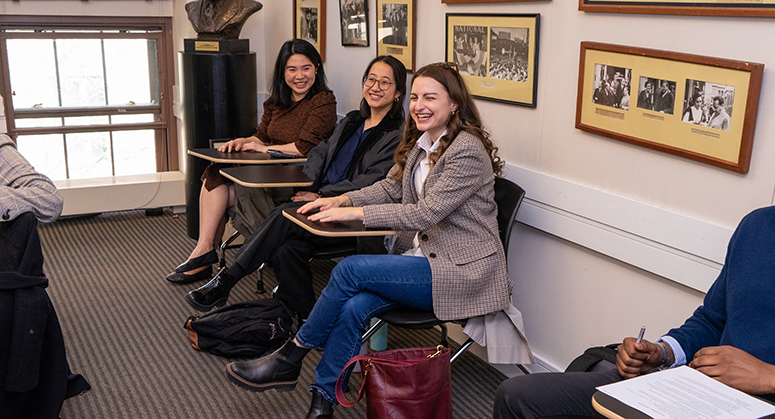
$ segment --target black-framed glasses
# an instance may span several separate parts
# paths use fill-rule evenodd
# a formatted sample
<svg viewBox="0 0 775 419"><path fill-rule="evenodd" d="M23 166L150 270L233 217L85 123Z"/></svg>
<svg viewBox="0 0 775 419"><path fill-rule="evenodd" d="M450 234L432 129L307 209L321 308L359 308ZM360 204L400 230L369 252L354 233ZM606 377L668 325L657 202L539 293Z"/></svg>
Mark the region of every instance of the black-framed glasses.
<svg viewBox="0 0 775 419"><path fill-rule="evenodd" d="M379 80L372 77L367 77L363 83L366 88L371 88L377 83L379 90L385 91L389 89L391 85L396 84L386 80Z"/></svg>

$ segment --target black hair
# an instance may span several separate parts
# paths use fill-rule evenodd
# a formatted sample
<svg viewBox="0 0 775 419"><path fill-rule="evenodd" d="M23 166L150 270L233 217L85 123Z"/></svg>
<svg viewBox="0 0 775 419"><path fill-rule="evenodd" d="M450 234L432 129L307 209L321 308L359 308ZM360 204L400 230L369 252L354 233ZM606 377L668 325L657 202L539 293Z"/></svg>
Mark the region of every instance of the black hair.
<svg viewBox="0 0 775 419"><path fill-rule="evenodd" d="M406 81L406 69L403 63L399 60L392 56L384 55L380 55L373 59L368 65L362 77L362 84L366 81L373 65L378 62L382 62L390 66L393 72L393 80L396 85L396 89L400 95L398 99L394 101L388 115L392 118L403 118L403 106L407 90ZM371 109L364 97L360 103L360 113L362 117L367 118L371 115Z"/></svg>
<svg viewBox="0 0 775 419"><path fill-rule="evenodd" d="M724 99L720 96L715 96L714 98L713 96L713 101L718 101L719 103L719 105L723 106L724 104Z"/></svg>
<svg viewBox="0 0 775 419"><path fill-rule="evenodd" d="M271 90L268 102L273 105L283 108L288 108L293 104L292 95L292 90L285 81L285 68L289 59L294 55L299 54L303 55L309 59L315 67L316 73L315 81L305 97L309 98L323 91L331 92L327 85L325 73L320 55L313 45L307 41L300 39L292 39L284 43L281 48L276 59L271 84Z"/></svg>

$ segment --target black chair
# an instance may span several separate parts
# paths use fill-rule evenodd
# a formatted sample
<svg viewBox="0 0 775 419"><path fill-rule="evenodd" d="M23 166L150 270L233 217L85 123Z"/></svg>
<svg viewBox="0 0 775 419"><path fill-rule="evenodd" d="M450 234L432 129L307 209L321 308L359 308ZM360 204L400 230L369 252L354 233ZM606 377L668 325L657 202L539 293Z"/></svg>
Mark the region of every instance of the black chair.
<svg viewBox="0 0 775 419"><path fill-rule="evenodd" d="M440 343L448 348L446 321L439 320L432 311L418 310L406 307L400 307L384 313L378 316L378 321L366 331L363 337L364 343L385 324L411 329L430 329L436 326L441 327L441 338ZM511 181L501 178L495 178L495 200L498 206L498 212L497 219L500 236L506 256L508 258L508 247L514 221L525 194L525 190ZM451 363L456 360L475 342L469 337L451 357ZM465 324L466 319L452 321L458 324Z"/></svg>

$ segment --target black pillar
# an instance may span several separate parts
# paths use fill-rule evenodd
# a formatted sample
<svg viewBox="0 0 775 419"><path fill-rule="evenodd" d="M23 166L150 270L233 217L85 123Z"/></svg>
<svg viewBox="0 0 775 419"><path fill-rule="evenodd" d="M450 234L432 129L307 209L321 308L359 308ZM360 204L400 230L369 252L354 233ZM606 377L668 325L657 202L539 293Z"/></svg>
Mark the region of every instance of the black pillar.
<svg viewBox="0 0 775 419"><path fill-rule="evenodd" d="M185 51L179 53L182 71L183 99L183 119L187 149L210 147L210 139L230 139L249 136L255 133L257 125L257 101L256 54L249 51L249 40L230 40L200 41L192 39L185 39ZM187 232L192 239L197 239L199 234L199 196L202 183L200 177L209 162L187 155L186 196Z"/></svg>

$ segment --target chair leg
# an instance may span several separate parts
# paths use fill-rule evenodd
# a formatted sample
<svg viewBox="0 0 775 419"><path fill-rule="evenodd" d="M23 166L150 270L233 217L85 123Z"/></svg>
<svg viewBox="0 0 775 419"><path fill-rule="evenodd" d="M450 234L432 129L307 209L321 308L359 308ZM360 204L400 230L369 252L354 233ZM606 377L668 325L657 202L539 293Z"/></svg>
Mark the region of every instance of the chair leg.
<svg viewBox="0 0 775 419"><path fill-rule="evenodd" d="M266 266L266 263L264 263L259 267L258 272L258 279L256 283L256 294L264 294L266 291L264 287L263 274L263 270Z"/></svg>
<svg viewBox="0 0 775 419"><path fill-rule="evenodd" d="M446 324L441 324L439 325L441 329L441 345L448 348L449 347L448 338L448 332Z"/></svg>
<svg viewBox="0 0 775 419"><path fill-rule="evenodd" d="M219 265L221 269L226 268L226 257L225 253L233 241L234 242L240 235L239 231L235 231L232 235L223 242L220 246L221 258L220 256Z"/></svg>
<svg viewBox="0 0 775 419"><path fill-rule="evenodd" d="M366 332L363 336L362 339L362 343L366 343L385 323L382 319L377 319L379 320L373 324Z"/></svg>
<svg viewBox="0 0 775 419"><path fill-rule="evenodd" d="M451 356L450 362L451 364L455 362L474 342L474 340L470 338L464 342L464 343L452 357Z"/></svg>

